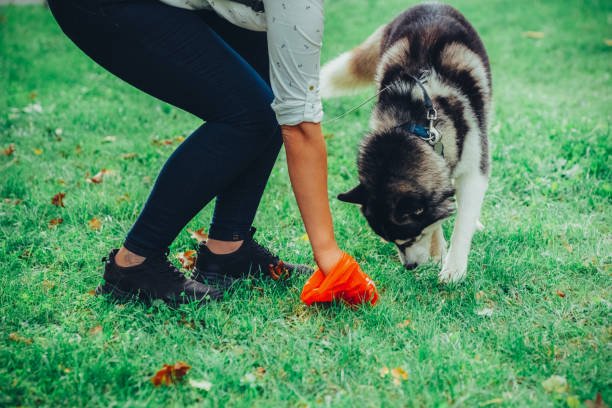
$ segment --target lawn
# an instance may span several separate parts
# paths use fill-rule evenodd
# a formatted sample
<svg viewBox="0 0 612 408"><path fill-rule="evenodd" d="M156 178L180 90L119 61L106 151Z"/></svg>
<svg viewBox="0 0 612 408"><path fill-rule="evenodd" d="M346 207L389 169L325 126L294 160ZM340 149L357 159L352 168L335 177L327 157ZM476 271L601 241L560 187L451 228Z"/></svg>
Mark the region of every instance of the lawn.
<svg viewBox="0 0 612 408"><path fill-rule="evenodd" d="M591 407L598 392L608 404L612 401L611 306L611 213L612 5L609 1L489 1L463 0L453 2L477 27L489 52L493 71L495 116L491 129L492 177L481 220L486 229L475 236L466 282L452 287L437 284L438 264L425 264L413 272L402 269L391 245L384 243L370 231L357 208L337 201L335 195L355 185L357 144L368 127L370 104L325 127L329 153L331 203L339 241L376 281L382 295L379 305L352 310L342 305L309 308L299 302L303 277L284 284L258 280L246 281L216 304L172 310L163 304L114 303L90 293L101 280L101 257L119 244L137 215L160 167L179 141L198 125L199 120L129 87L90 61L62 34L47 9L40 6L0 6L0 406L418 406L476 406ZM313 262L288 179L286 163L281 152L257 218L258 237L290 261ZM324 61L355 45L413 1L336 0L327 2ZM154 387L150 379L163 365L183 361L192 367L182 384ZM335 117L371 95L367 93L325 102L327 118ZM195 240L184 230L171 249L173 256L195 246ZM193 230L207 227L211 209L204 210L188 227ZM99 184L85 181L103 169L110 170ZM52 196L65 192L64 207L52 206ZM195 388L188 380L209 382ZM448 237L453 223L444 226Z"/></svg>

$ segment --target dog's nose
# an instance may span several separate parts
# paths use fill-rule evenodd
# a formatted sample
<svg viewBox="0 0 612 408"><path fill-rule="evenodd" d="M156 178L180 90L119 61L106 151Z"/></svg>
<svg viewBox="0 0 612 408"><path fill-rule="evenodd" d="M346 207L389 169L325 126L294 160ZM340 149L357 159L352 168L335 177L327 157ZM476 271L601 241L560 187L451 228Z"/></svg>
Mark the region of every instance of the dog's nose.
<svg viewBox="0 0 612 408"><path fill-rule="evenodd" d="M404 266L407 270L411 270L415 269L418 265L417 263L408 263L404 264Z"/></svg>

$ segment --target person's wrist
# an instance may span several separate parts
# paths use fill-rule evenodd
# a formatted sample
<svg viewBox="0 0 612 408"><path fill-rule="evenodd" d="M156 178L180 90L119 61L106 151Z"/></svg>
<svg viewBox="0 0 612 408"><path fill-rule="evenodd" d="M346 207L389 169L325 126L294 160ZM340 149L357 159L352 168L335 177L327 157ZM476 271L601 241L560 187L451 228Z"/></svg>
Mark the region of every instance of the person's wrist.
<svg viewBox="0 0 612 408"><path fill-rule="evenodd" d="M334 245L327 248L314 250L314 254L315 260L319 269L327 276L338 262L343 255L343 251L334 243Z"/></svg>

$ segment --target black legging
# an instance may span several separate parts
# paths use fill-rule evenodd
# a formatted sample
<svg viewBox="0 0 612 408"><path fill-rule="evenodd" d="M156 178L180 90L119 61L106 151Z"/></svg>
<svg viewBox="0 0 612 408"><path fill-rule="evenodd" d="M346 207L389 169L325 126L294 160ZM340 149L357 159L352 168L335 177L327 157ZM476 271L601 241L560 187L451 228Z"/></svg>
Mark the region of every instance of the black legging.
<svg viewBox="0 0 612 408"><path fill-rule="evenodd" d="M150 256L167 248L186 224L213 198L217 196L214 214L209 233L210 237L222 240L241 240L248 234L268 178L282 143L279 127L270 105L273 99L269 81L266 34L238 28L210 12L195 12L168 6L156 0L49 0L49 6L62 29L73 42L100 65L138 89L191 113L206 121L181 144L166 162L140 215L123 244L131 251L143 256Z"/></svg>

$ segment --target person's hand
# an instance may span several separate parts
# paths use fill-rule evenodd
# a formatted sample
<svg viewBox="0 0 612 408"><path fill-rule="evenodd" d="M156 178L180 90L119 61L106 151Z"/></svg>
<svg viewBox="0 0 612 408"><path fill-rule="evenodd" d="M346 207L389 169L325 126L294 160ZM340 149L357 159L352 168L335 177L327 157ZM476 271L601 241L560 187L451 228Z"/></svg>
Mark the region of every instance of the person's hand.
<svg viewBox="0 0 612 408"><path fill-rule="evenodd" d="M301 296L301 300L308 305L315 303L328 303L334 300L343 300L352 305L357 305L363 303L371 303L373 306L378 300L378 294L374 283L369 276L362 271L358 263L348 253L343 253L342 257L326 276L318 268L304 286Z"/></svg>

